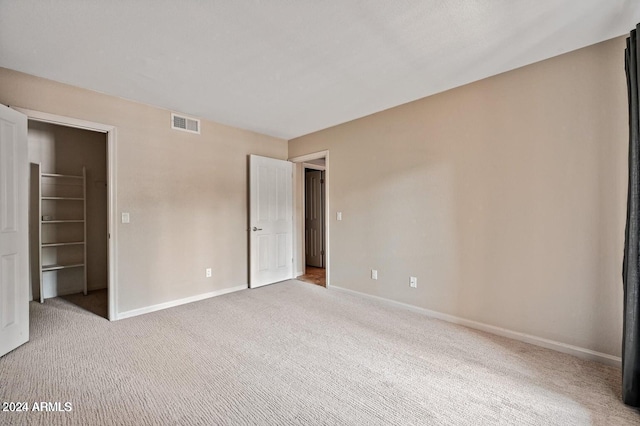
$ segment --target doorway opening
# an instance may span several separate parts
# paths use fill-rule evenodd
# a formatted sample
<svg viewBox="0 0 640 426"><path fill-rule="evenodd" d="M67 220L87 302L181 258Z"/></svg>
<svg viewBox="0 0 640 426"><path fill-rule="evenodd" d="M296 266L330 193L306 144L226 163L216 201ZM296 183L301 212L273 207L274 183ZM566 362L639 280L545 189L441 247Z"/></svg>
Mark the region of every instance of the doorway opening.
<svg viewBox="0 0 640 426"><path fill-rule="evenodd" d="M46 302L46 298L59 297L82 308L112 321L117 319L117 290L115 248L116 242L114 203L116 191L115 184L116 130L113 126L15 107L11 107L26 115L28 120L28 155L30 164L29 189L29 259L30 275L29 300Z"/></svg>
<svg viewBox="0 0 640 426"><path fill-rule="evenodd" d="M305 268L304 275L298 277L299 280L326 287L325 260L324 209L325 198L324 187L324 159L317 159L304 164L304 179L305 183L304 200L304 220L305 226L304 235L305 241L304 245L305 249Z"/></svg>
<svg viewBox="0 0 640 426"><path fill-rule="evenodd" d="M296 203L296 248L295 253L297 258L295 275L298 280L324 287L329 286L329 277L328 210L328 151L321 152L291 159L296 165L296 184L297 190L295 195Z"/></svg>

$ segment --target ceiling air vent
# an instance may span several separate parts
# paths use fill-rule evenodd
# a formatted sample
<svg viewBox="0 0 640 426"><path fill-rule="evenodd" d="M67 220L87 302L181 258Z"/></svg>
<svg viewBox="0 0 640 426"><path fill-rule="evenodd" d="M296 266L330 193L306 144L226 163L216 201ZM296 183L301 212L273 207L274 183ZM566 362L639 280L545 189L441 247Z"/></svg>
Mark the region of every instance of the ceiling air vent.
<svg viewBox="0 0 640 426"><path fill-rule="evenodd" d="M186 117L187 116L182 116L172 113L171 116L171 125L172 129L180 130L192 133L200 134L200 120Z"/></svg>

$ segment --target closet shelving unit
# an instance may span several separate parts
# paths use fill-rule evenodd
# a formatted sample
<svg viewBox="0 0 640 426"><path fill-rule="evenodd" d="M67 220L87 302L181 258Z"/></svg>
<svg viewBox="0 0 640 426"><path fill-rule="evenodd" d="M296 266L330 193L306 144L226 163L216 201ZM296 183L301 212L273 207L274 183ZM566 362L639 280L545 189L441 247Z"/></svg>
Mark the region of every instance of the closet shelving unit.
<svg viewBox="0 0 640 426"><path fill-rule="evenodd" d="M39 258L40 268L40 302L44 304L44 274L72 268L83 268L83 293L87 296L87 251L86 238L87 234L86 181L86 169L83 165L81 175L72 175L42 172L42 165L40 165L39 198L39 217L40 223L39 230L40 252ZM82 247L81 256L78 251L70 252L71 247ZM55 262L48 262L53 258Z"/></svg>

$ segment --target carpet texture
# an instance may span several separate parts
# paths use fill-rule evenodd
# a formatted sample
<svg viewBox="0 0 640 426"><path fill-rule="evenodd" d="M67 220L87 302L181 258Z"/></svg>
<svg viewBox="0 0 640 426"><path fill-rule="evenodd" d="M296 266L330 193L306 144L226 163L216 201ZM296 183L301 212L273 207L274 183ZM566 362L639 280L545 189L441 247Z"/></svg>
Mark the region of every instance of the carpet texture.
<svg viewBox="0 0 640 426"><path fill-rule="evenodd" d="M620 370L557 352L439 321L392 305L296 281L290 281L253 290L248 290L112 323L59 298L31 304L31 341L0 359L0 402L72 402L71 412L0 412L0 424L151 425L247 425L251 424L436 425L627 425L640 423L640 414L620 403Z"/></svg>

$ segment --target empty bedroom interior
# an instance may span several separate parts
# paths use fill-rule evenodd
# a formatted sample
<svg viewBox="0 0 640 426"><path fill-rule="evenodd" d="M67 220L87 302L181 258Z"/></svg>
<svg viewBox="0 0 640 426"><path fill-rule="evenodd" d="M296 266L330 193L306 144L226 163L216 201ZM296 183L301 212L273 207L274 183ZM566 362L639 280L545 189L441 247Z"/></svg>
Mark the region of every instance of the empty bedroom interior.
<svg viewBox="0 0 640 426"><path fill-rule="evenodd" d="M332 212L342 211L342 221L331 220L331 272L333 285L486 324L619 357L622 325L622 296L621 271L626 211L626 166L628 146L626 80L620 69L625 40L618 38L289 141L289 158L327 149L331 152L331 178L330 201ZM409 286L410 275L418 278L417 289ZM370 269L378 270L378 280L370 280Z"/></svg>
<svg viewBox="0 0 640 426"><path fill-rule="evenodd" d="M561 364L598 372L608 404L618 400L623 314L622 266L627 202L628 112L623 35L355 119L295 137L245 129L201 118L199 134L175 131L169 125L170 110L38 76L8 66L0 67L0 103L13 107L114 126L117 136L113 178L114 247L114 322L79 317L93 330L104 329L107 336L123 333L123 342L162 350L162 344L155 341L154 319L186 333L176 340L189 343L189 327L216 330L197 309L209 300L228 331L247 320L233 315L253 313L286 322L273 323L275 340L297 327L295 314L301 306L319 316L329 313L327 330L349 315L339 309L353 307L361 324L392 324L417 330L433 317L481 331L434 332L441 338L467 333L483 352L485 339L499 351L511 343L481 333L486 332L537 345L514 342L518 356L553 358L538 346L564 353ZM327 288L292 282L277 283L262 289L248 289L249 271L247 156L256 155L285 160L328 151L326 241L329 252ZM37 363L31 347L52 352L36 330L27 344L0 359L0 378L10 384L8 366L18 365L17 351ZM297 364L295 356L264 348L273 358L250 368L280 371L279 357L322 383L322 379ZM93 289L105 289L108 271L106 236L95 250L101 261ZM218 337L243 359L242 350L261 352L246 338L236 340L221 330ZM283 346L293 354L323 349L303 336L299 345L283 340ZM69 316L68 308L48 300L42 307L31 301L31 310L48 319L46 308ZM350 407L350 422L384 420ZM612 412L625 410L619 422L640 421L640 417L621 403ZM165 417L161 420L187 423L207 420L187 411L182 418ZM261 334L243 330L258 345L272 335L266 325ZM57 324L39 320L43 331L71 327L64 318ZM290 313L265 314L285 300L292 303ZM346 334L335 337L349 348L359 340ZM297 415L306 421L322 419L325 411ZM193 350L193 365L209 356L200 348ZM430 419L441 425L462 420L456 416ZM213 350L221 360L233 364L232 357L220 349ZM302 201L294 196L294 214L301 218ZM293 279L302 269L303 259L296 255ZM590 414L595 422L607 420L607 411ZM294 239L294 252L305 242L299 232ZM134 356L155 357L135 345ZM183 360L173 352L166 359L179 366ZM346 422L339 414L331 412L328 422ZM150 383L163 383L160 376L148 371ZM248 420L233 409L229 410L236 422ZM257 397L245 409L268 403ZM178 374L167 373L185 393ZM30 121L31 129L46 129L48 125ZM23 380L38 380L30 373L21 371ZM107 211L106 200L100 199L101 215ZM251 420L265 421L259 409ZM98 183L109 179L102 167ZM120 221L123 211L131 217L127 224ZM290 386L304 394L301 381ZM100 230L107 229L106 218L100 217ZM85 412L83 422L99 419ZM406 343L399 329L398 348ZM415 421L399 414L392 420ZM42 398L57 399L50 389ZM135 413L141 424L151 419ZM209 379L235 381L226 375ZM203 273L209 267L214 272L210 278ZM473 352L473 345L458 348ZM101 405L116 403L116 396ZM501 419L487 417L487 424Z"/></svg>

